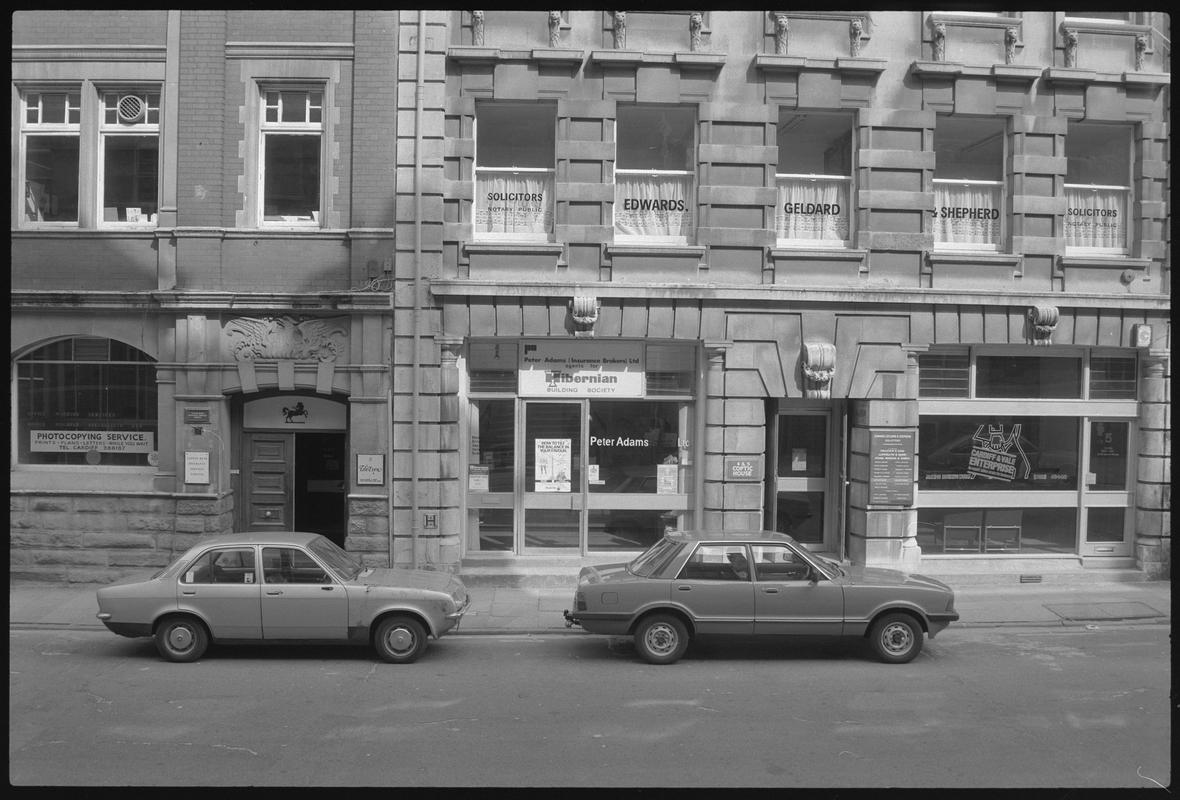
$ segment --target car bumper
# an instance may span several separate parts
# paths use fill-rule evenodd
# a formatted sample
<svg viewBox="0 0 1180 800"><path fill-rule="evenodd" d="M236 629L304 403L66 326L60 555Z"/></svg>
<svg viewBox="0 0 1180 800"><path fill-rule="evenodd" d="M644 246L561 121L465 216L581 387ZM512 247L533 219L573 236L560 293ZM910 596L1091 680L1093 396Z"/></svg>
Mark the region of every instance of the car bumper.
<svg viewBox="0 0 1180 800"><path fill-rule="evenodd" d="M578 625L588 632L597 634L620 635L628 635L630 617L625 615L592 613L588 612L572 612L565 610L563 614L567 627Z"/></svg>
<svg viewBox="0 0 1180 800"><path fill-rule="evenodd" d="M471 598L469 594L462 605L454 611L445 615L444 619L444 623L440 626L439 635L452 630L457 630L461 622L462 618L470 608L471 604Z"/></svg>
<svg viewBox="0 0 1180 800"><path fill-rule="evenodd" d="M130 638L148 637L152 635L152 627L150 623L139 623L117 622L110 619L110 614L99 612L96 616L109 630L118 635Z"/></svg>
<svg viewBox="0 0 1180 800"><path fill-rule="evenodd" d="M956 612L946 612L948 613L927 614L928 630L928 635L932 638L947 627L952 622L959 621L960 615Z"/></svg>

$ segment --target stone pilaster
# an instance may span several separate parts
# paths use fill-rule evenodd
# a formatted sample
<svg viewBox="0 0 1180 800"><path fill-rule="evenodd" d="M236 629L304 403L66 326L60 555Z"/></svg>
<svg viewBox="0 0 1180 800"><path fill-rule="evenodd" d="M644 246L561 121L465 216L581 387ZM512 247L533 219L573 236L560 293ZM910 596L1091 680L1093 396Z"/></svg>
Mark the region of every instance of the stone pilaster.
<svg viewBox="0 0 1180 800"><path fill-rule="evenodd" d="M1137 565L1152 579L1170 579L1170 387L1169 374L1170 360L1167 351L1151 350L1143 356L1139 419L1139 453L1135 492L1135 553Z"/></svg>

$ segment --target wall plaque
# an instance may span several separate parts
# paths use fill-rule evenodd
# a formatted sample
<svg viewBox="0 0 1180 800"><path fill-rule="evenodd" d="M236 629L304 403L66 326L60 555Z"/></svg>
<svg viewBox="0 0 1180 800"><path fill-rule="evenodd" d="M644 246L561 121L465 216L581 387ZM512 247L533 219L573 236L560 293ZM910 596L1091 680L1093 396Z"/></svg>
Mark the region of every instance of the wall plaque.
<svg viewBox="0 0 1180 800"><path fill-rule="evenodd" d="M880 505L912 506L914 501L914 464L916 433L911 430L870 430L870 441L869 505Z"/></svg>

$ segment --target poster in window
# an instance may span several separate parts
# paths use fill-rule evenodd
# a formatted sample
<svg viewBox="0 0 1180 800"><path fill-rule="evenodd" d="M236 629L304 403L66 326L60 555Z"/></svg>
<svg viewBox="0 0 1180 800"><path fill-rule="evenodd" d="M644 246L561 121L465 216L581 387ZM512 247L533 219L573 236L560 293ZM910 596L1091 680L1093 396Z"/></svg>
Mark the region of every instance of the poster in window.
<svg viewBox="0 0 1180 800"><path fill-rule="evenodd" d="M571 492L572 439L547 439L537 438L535 442L535 473L534 478L535 492Z"/></svg>

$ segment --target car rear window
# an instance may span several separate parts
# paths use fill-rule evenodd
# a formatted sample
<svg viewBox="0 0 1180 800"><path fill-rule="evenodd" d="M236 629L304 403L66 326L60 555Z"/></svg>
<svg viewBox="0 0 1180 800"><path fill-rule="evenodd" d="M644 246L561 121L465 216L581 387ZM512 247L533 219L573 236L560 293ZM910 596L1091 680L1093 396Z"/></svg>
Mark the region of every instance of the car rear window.
<svg viewBox="0 0 1180 800"><path fill-rule="evenodd" d="M682 547L682 543L676 542L666 538L661 540L628 564L628 571L640 577L649 577L662 571L667 564L672 560Z"/></svg>

